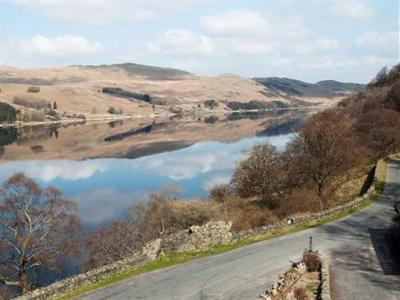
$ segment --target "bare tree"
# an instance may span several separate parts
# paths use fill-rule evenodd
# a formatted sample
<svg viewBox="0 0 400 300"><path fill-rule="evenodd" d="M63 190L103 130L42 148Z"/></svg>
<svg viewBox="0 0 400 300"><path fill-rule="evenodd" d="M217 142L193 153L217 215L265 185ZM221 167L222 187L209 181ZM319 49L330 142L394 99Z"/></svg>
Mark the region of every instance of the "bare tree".
<svg viewBox="0 0 400 300"><path fill-rule="evenodd" d="M146 242L159 238L163 239L167 235L182 229L186 229L191 225L199 225L207 222L217 213L216 209L208 202L202 201L177 201L180 197L180 187L175 185L169 185L156 192L151 193L147 201L136 205L129 209L125 218L115 222L91 234L87 240L87 243L90 254L89 267L93 267L101 265L129 256L135 250L140 249Z"/></svg>
<svg viewBox="0 0 400 300"><path fill-rule="evenodd" d="M5 182L0 190L0 282L10 287L17 287L23 293L29 290L39 268L51 268L56 266L59 258L73 253L77 250L73 242L73 238L80 228L80 221L74 213L75 203L63 198L61 192L54 188L42 189L31 179L20 173L16 173Z"/></svg>
<svg viewBox="0 0 400 300"><path fill-rule="evenodd" d="M371 111L361 116L356 125L356 132L359 136L362 143L370 149L375 159L382 157L392 152L396 152L396 150L400 148L400 113L393 110L380 108Z"/></svg>
<svg viewBox="0 0 400 300"><path fill-rule="evenodd" d="M354 142L351 135L351 124L345 120L340 118L335 111L328 111L319 114L310 119L292 142L288 146L286 153L288 159L293 169L289 170L290 176L295 176L304 180L309 180L316 186L318 195L320 199L320 210L324 209L326 205L326 192L333 178L350 166L351 162L355 162L354 149Z"/></svg>
<svg viewBox="0 0 400 300"><path fill-rule="evenodd" d="M90 234L86 240L86 244L89 251L89 260L86 267L90 268L96 267L107 264L126 257L143 245L140 240L138 234L139 234L131 224L123 220L119 221L116 221Z"/></svg>
<svg viewBox="0 0 400 300"><path fill-rule="evenodd" d="M282 190L281 189L285 178L285 173L283 167L283 163L280 155L277 151L275 147L269 144L262 144L254 146L248 158L241 162L237 169L236 169L232 179L232 183L239 195L243 197L257 196L266 197L270 197Z"/></svg>

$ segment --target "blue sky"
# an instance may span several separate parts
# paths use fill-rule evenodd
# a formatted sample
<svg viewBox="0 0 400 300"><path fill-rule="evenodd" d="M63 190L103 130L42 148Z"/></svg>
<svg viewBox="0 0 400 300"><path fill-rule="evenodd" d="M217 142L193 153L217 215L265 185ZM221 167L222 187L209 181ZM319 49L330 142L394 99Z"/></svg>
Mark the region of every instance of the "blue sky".
<svg viewBox="0 0 400 300"><path fill-rule="evenodd" d="M399 1L210 1L160 1L56 0L38 1L1 0L1 64L22 67L41 67L77 64L101 64L130 62L179 68L203 75L216 75L226 73L236 73L246 77L285 76L313 82L324 79L335 79L345 81L368 82L384 65L391 66L399 62Z"/></svg>

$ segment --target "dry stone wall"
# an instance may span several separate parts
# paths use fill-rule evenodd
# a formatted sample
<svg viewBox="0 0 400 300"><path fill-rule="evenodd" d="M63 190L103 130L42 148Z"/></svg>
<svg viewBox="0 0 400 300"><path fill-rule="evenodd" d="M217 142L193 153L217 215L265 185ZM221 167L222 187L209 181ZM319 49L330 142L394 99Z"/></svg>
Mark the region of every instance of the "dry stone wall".
<svg viewBox="0 0 400 300"><path fill-rule="evenodd" d="M73 290L81 286L95 282L105 278L113 274L126 271L142 265L159 257L171 252L179 252L200 250L204 250L214 245L231 243L233 240L231 230L231 222L216 221L208 223L202 226L192 226L187 230L183 230L175 234L168 236L164 239L157 239L146 244L140 252L134 253L130 257L105 266L94 269L85 273L70 277L61 281L52 284L46 287L35 290L17 298L20 300L32 300L47 299L57 294L65 293Z"/></svg>

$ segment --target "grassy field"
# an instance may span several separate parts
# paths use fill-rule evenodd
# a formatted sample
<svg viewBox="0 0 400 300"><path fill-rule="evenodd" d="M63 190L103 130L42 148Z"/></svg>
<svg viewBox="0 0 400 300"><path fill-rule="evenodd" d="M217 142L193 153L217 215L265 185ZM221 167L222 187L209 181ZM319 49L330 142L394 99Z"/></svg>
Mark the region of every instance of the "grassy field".
<svg viewBox="0 0 400 300"><path fill-rule="evenodd" d="M179 253L171 253L154 261L149 262L144 265L127 270L123 272L114 274L97 282L85 285L70 292L64 294L58 295L53 298L57 300L68 299L86 292L97 289L128 278L137 275L165 268L190 261L202 257L218 254L258 242L268 240L282 236L286 234L297 232L302 230L319 226L342 218L365 208L379 199L379 193L375 193L356 207L327 216L320 219L314 220L300 224L285 227L278 230L250 237L250 238L225 245L219 245L211 247L205 251L195 251Z"/></svg>

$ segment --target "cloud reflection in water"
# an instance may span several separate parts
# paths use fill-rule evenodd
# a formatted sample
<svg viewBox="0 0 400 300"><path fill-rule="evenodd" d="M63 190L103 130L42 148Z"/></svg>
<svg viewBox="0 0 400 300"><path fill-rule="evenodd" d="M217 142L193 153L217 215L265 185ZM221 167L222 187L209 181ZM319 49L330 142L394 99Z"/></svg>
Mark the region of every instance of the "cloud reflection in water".
<svg viewBox="0 0 400 300"><path fill-rule="evenodd" d="M5 163L0 165L0 183L16 172L23 172L38 181L41 185L46 186L52 185L62 190L66 196L78 202L79 212L85 224L94 226L111 220L121 215L122 211L133 204L146 199L149 192L156 190L165 185L172 183L182 185L185 197L205 197L214 185L229 182L233 170L238 162L245 157L247 151L257 143L268 142L274 145L279 149L283 149L292 136L292 134L278 136L246 138L234 143L206 142L198 143L184 149L152 155L135 159L99 159L79 161L18 161Z"/></svg>

